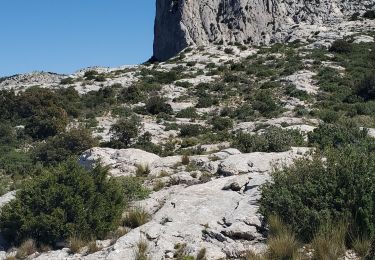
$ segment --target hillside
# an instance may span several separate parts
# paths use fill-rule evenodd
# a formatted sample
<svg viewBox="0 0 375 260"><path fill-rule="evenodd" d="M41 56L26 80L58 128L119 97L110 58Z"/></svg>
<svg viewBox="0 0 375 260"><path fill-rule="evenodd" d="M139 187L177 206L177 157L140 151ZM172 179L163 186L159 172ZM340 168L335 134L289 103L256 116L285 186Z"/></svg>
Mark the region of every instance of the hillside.
<svg viewBox="0 0 375 260"><path fill-rule="evenodd" d="M198 36L190 40L162 32L168 44L177 43L178 47L164 46L172 51L164 57L174 56L167 61L115 68L94 67L81 70L71 75L37 72L0 79L0 223L0 259L156 259L320 259L359 259L368 253L375 230L375 138L375 12L363 10L372 7L371 3L360 5L355 1L323 1L319 4L309 4L306 13L305 1L295 1L286 8L287 1L258 1L267 3L268 12L259 26L244 30L233 42L227 34L199 34L201 28L191 24ZM233 3L228 16L252 15L255 20L260 19L259 7L241 8L245 1L228 1ZM267 45L259 45L263 40L255 38L253 43L242 40L269 23L274 22L274 28L265 34ZM278 39L289 39L278 43L272 32L282 27L290 10L299 14L294 21L282 30ZM178 5L187 1L157 1L160 13L166 8L184 8ZM184 19L202 8L190 0L189 13L182 12ZM207 8L217 10L212 5L227 2L211 1ZM210 15L204 12L199 14L209 19Z"/></svg>

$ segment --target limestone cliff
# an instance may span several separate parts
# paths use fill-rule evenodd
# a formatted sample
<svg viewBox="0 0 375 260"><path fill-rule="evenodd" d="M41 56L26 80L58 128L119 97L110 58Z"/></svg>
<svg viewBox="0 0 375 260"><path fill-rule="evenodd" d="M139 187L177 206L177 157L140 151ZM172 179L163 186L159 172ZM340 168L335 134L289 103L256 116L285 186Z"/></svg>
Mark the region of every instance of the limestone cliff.
<svg viewBox="0 0 375 260"><path fill-rule="evenodd" d="M349 19L355 12L362 12L375 6L375 0L156 0L156 9L154 51L154 57L158 60L167 60L189 45L205 45L217 43L266 44L274 42L288 42L288 33L296 24L313 24L330 22L343 19Z"/></svg>

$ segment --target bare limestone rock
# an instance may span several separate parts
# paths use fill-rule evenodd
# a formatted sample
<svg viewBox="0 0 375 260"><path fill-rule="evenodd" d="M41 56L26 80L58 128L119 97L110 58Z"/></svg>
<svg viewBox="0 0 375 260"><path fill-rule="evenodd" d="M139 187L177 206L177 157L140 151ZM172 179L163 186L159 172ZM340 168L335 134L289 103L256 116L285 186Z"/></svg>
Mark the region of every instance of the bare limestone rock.
<svg viewBox="0 0 375 260"><path fill-rule="evenodd" d="M155 24L154 57L161 61L169 59L185 48L190 45L209 45L218 43L268 44L274 42L288 42L291 38L290 31L301 24L312 25L323 25L327 22L346 19L347 21L356 12L362 12L375 5L375 0L354 1L350 0L329 0L319 1L289 0L285 1L277 0L156 0L156 6L157 10Z"/></svg>

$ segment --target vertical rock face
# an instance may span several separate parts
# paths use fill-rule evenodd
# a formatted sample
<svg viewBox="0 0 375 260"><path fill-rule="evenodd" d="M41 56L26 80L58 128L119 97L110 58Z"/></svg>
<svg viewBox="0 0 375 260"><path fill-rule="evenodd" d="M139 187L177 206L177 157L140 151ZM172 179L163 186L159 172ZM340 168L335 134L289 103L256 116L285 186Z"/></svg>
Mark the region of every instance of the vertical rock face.
<svg viewBox="0 0 375 260"><path fill-rule="evenodd" d="M353 13L373 8L375 0L156 0L157 9L155 23L154 58L162 61L170 58L189 45L205 45L219 43L266 44L288 40L288 31L298 24L321 24L339 19L349 19Z"/></svg>

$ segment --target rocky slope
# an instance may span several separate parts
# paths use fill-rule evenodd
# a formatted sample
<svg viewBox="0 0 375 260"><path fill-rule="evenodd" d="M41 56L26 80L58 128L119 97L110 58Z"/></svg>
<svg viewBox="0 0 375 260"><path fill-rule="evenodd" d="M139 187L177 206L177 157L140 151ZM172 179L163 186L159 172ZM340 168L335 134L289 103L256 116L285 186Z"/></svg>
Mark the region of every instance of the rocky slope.
<svg viewBox="0 0 375 260"><path fill-rule="evenodd" d="M189 45L205 45L222 43L227 44L231 43L250 44L268 44L274 42L288 42L293 40L289 35L292 28L303 25L323 25L329 22L350 18L356 12L362 13L367 9L371 9L375 4L374 0L359 1L345 0L329 0L317 1L295 0L287 1L275 0L158 0L155 27L154 56L157 60L165 60L172 57Z"/></svg>
<svg viewBox="0 0 375 260"><path fill-rule="evenodd" d="M137 84L152 88L152 92L164 98L172 110L168 116L152 115L143 112L145 100L115 104L139 115L142 126L142 134L148 132L151 137L151 143L169 149L169 144L173 143L172 155L164 156L138 149L118 149L95 147L83 153L79 159L81 164L88 168L99 162L109 166L112 177L135 176L139 165L148 166L150 170L143 184L154 192L147 199L138 201L133 205L144 209L152 216L149 222L122 235L116 240L96 241L100 250L92 254L87 254L87 248L83 248L78 254L73 254L67 249L32 254L29 259L135 259L136 245L141 241L146 241L149 246L148 256L153 260L173 259L179 245L184 245L184 254L196 256L201 249L206 249L206 259L236 259L247 250L262 251L265 247L267 229L262 217L258 212L259 187L270 179L270 174L276 164L288 165L311 150L302 145L283 152L240 152L229 139L217 137L219 131L213 128L212 117L233 118L233 125L228 126L227 134L241 132L259 135L271 127L299 130L306 139L306 133L313 131L322 120L319 115L310 112L317 108L317 102L328 94L321 86L323 81L336 75L345 75L350 68L326 50L335 40L344 38L361 48L368 48L365 44L374 45L375 20L361 20L351 21L337 19L347 17L357 10L363 11L365 4L371 7L372 1L331 1L310 2L306 1L259 1L246 7L245 1L159 1L158 3L157 31L157 38L164 34L165 46L157 51L165 54L164 47L172 50L168 56L191 44L209 46L188 48L180 55L166 62L119 68L95 68L85 69L68 76L41 73L27 74L0 80L0 88L22 90L34 85L54 89L72 87L82 95L117 85L118 94ZM104 144L111 139L110 127L120 119L127 116L112 113L114 106L96 115L97 124L91 128ZM267 98L276 100L279 109L270 115L253 110L247 115L246 105L255 105L254 97L265 89L271 89ZM255 43L268 42L282 39L300 43L262 47L251 45L212 45L211 42L246 42L251 34ZM181 136L181 127L187 125L198 125L205 128L204 133L186 137ZM1 251L5 246L0 238L0 259L15 256L16 250ZM15 191L0 197L0 207L13 198ZM88 79L86 73L94 70L103 78ZM208 96L218 99L217 103L199 104ZM182 115L178 113L194 107L196 115ZM367 128L374 124L370 115L369 123L361 118L361 125ZM190 152L188 163L183 163L181 153ZM237 17L241 17L239 27L231 28ZM334 71L323 79L322 71ZM208 30L210 21L214 21L213 31ZM204 17L205 23L198 22L196 17ZM176 77L164 79L171 74L176 73ZM220 2L225 9L219 12ZM143 92L151 92L150 88L144 88ZM259 27L252 26L259 21ZM267 23L275 23L275 28ZM243 18L249 16L250 22Z"/></svg>

